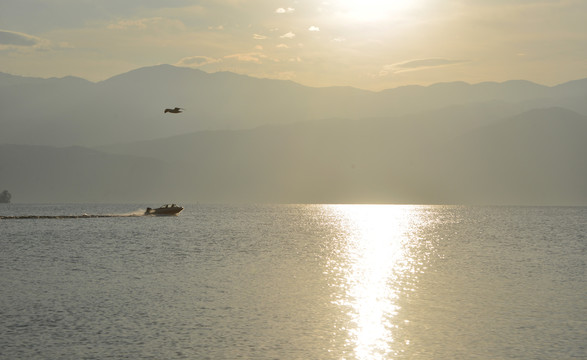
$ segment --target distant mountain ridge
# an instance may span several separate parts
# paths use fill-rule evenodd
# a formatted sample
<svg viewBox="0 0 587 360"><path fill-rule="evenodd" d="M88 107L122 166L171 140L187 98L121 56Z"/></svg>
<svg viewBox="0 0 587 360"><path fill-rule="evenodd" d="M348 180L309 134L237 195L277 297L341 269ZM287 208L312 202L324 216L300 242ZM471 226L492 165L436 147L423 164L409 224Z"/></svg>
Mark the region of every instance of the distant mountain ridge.
<svg viewBox="0 0 587 360"><path fill-rule="evenodd" d="M524 81L470 84L460 82L404 87L375 92L346 87L312 88L289 81L258 79L231 73L206 73L198 70L162 65L134 70L97 83L74 77L42 79L0 74L0 187L9 190L21 202L134 202L143 203L177 201L188 202L368 203L560 205L587 205L587 78L551 87ZM185 107L183 114L163 114L164 107Z"/></svg>
<svg viewBox="0 0 587 360"><path fill-rule="evenodd" d="M312 88L289 81L254 78L227 72L211 73L168 65L160 65L137 69L96 83L73 77L42 79L0 74L0 143L65 146L75 145L92 146L151 139L204 130L247 129L262 125L281 124L332 118L361 119L379 117L390 118L440 109L457 105L493 104L510 108L514 106L509 115L544 106L562 106L587 115L587 78L552 87L548 87L525 81L511 81L503 83L482 83L472 85L460 82L435 84L430 86L409 86L374 92L347 87ZM177 106L187 109L180 115L163 115L163 108Z"/></svg>
<svg viewBox="0 0 587 360"><path fill-rule="evenodd" d="M0 183L6 186L18 202L52 203L115 202L136 202L146 197L157 200L164 200L148 194L160 186L164 180L153 175L159 173L170 173L174 170L170 165L157 160L130 156L108 154L86 148L76 147L59 148L44 146L16 145L0 145Z"/></svg>
<svg viewBox="0 0 587 360"><path fill-rule="evenodd" d="M335 119L258 127L254 129L202 131L161 139L101 147L98 151L76 147L60 148L19 145L0 145L0 184L24 202L164 202L168 199L178 199L184 202L368 203L468 204L521 205L587 205L587 116L562 108L544 108L493 121L491 115L471 123L448 115L459 112L448 112L438 119L422 116L388 119L353 120ZM466 109L459 108L463 115Z"/></svg>

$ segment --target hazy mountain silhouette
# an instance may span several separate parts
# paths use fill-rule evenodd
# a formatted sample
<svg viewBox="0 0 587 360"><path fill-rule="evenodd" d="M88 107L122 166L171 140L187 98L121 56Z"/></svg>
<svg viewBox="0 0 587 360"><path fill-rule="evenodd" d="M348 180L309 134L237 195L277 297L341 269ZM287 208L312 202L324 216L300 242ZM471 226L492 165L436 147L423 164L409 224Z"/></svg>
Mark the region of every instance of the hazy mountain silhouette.
<svg viewBox="0 0 587 360"><path fill-rule="evenodd" d="M481 204L587 204L587 162L587 117L562 108L537 109L505 119L477 116L471 119L465 108L459 107L433 120L428 116L391 119L317 121L278 126L266 126L251 130L201 132L159 140L109 147L110 152L141 154L170 162L181 163L182 174L192 177L201 190L192 193L207 201L238 199L246 201L308 202L476 203Z"/></svg>
<svg viewBox="0 0 587 360"><path fill-rule="evenodd" d="M22 202L209 202L442 203L587 205L587 79L549 87L521 81L469 85L461 82L405 87L374 92L344 87L310 88L288 81L260 79L229 73L208 74L201 71L164 65L135 70L95 84L75 77L41 79L0 74L0 184ZM185 107L183 114L163 114L164 107Z"/></svg>
<svg viewBox="0 0 587 360"><path fill-rule="evenodd" d="M76 147L63 148L5 145L0 147L0 184L24 201L54 202L59 201L101 201L164 202L168 199L186 202L243 202L408 203L452 203L546 205L587 205L587 117L562 108L534 109L512 117L492 121L488 118L463 128L463 121L449 117L433 120L410 117L391 119L349 120L336 119L259 127L254 129L205 131L162 139L103 148L99 151ZM106 149L117 154L105 154Z"/></svg>
<svg viewBox="0 0 587 360"><path fill-rule="evenodd" d="M58 148L43 146L15 145L0 145L0 184L5 185L19 202L136 202L142 199L157 200L163 202L168 201L170 194L167 190L168 177L173 178L173 168L167 164L153 159L107 154L86 148L76 147Z"/></svg>
<svg viewBox="0 0 587 360"><path fill-rule="evenodd" d="M203 130L248 129L267 124L282 124L331 118L360 119L378 117L394 117L441 109L448 106L459 105L481 105L479 112L489 103L493 106L509 106L511 115L540 106L563 106L587 115L587 80L577 81L553 87L547 87L524 81L511 81L503 83L483 83L472 85L458 82L438 84L426 87L410 86L374 92L345 87L311 88L289 81L261 79L225 72L209 74L198 70L161 65L139 69L96 83L73 77L42 79L0 74L0 143L66 146L76 145L91 146L152 139ZM163 109L176 106L186 108L185 112L179 116L163 114Z"/></svg>
<svg viewBox="0 0 587 360"><path fill-rule="evenodd" d="M438 171L443 173L447 184L454 184L455 189L454 194L463 200L472 199L481 203L507 203L514 199L521 204L587 204L587 117L562 108L549 108L545 109L535 109L502 121L477 129L455 140L444 156L451 159L450 163L440 167ZM452 174L461 174L456 179Z"/></svg>

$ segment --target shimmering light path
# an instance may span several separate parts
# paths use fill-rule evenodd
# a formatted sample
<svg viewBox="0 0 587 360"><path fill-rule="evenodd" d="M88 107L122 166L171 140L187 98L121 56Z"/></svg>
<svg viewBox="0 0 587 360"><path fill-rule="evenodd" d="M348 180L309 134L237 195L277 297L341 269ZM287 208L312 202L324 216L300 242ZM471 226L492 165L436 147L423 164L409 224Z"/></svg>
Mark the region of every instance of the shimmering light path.
<svg viewBox="0 0 587 360"><path fill-rule="evenodd" d="M402 292L411 290L407 284L413 284L419 272L415 270L421 262L416 253L412 252L413 242L418 240L412 234L424 220L420 218L421 211L415 211L414 206L358 205L337 205L326 208L338 219L339 225L345 229L345 238L340 239L339 246L331 260L329 272L335 275L337 282L331 285L339 290L334 301L350 319L348 327L340 330L348 332L348 346L352 347L354 355L357 359L386 359L401 354L403 347L409 344L409 340L402 339L402 344L398 344L393 332L398 328L400 320L395 318L399 310L398 299Z"/></svg>

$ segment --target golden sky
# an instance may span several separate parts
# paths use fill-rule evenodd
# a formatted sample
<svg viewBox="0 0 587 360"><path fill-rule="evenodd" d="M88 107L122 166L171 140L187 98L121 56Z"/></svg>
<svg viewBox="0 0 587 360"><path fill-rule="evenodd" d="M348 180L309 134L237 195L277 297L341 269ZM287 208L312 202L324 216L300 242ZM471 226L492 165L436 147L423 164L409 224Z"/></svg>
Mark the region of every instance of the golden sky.
<svg viewBox="0 0 587 360"><path fill-rule="evenodd" d="M365 89L378 90L413 84L426 85L438 82L461 81L472 83L521 79L549 85L587 77L587 0L383 0L136 0L1 0L0 5L0 72L28 76L49 77L78 76L95 82L144 66L168 64L198 68L207 72L228 71L264 78L288 79L308 86L352 86Z"/></svg>

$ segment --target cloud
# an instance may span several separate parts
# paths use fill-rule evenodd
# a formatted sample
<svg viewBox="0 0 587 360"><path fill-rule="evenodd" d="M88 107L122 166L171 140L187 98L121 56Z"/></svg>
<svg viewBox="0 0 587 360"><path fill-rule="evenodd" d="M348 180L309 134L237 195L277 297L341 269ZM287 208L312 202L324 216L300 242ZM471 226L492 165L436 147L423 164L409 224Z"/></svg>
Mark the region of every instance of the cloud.
<svg viewBox="0 0 587 360"><path fill-rule="evenodd" d="M401 68L410 69L426 67L434 67L450 65L462 63L464 62L461 60L456 60L437 58L431 58L427 59L421 59L408 61L400 63L394 64L397 67Z"/></svg>
<svg viewBox="0 0 587 360"><path fill-rule="evenodd" d="M463 60L459 60L440 58L429 58L427 59L419 59L411 60L403 62L385 65L380 72L380 76L385 76L391 73L398 73L411 71L415 71L433 68L443 67L452 65L463 64L469 61Z"/></svg>
<svg viewBox="0 0 587 360"><path fill-rule="evenodd" d="M175 65L178 66L195 67L199 67L210 64L215 63L222 61L222 59L217 59L205 56L192 56L190 57L185 57L179 60Z"/></svg>
<svg viewBox="0 0 587 360"><path fill-rule="evenodd" d="M0 45L25 46L25 47L30 46L30 47L38 45L42 42L40 38L30 35L22 33L3 30L0 30Z"/></svg>
<svg viewBox="0 0 587 360"><path fill-rule="evenodd" d="M308 30L314 32L319 32L320 30L320 28L316 26L310 26Z"/></svg>
<svg viewBox="0 0 587 360"><path fill-rule="evenodd" d="M294 12L296 10L293 8L290 7L286 8L279 8L275 10L276 13L281 14Z"/></svg>
<svg viewBox="0 0 587 360"><path fill-rule="evenodd" d="M235 60L239 62L244 62L261 64L261 59L267 58L267 56L261 53L255 52L251 53L242 53L224 56L226 57L223 58L228 59Z"/></svg>
<svg viewBox="0 0 587 360"><path fill-rule="evenodd" d="M268 38L267 36L258 34L254 34L253 37L253 39L258 40L264 40Z"/></svg>
<svg viewBox="0 0 587 360"><path fill-rule="evenodd" d="M274 75L275 78L283 80L291 80L295 78L296 74L295 72L291 71L282 71L284 72L279 72L275 74Z"/></svg>
<svg viewBox="0 0 587 360"><path fill-rule="evenodd" d="M296 35L292 32L291 31L285 34L280 36L280 38L282 38L293 39Z"/></svg>
<svg viewBox="0 0 587 360"><path fill-rule="evenodd" d="M107 28L111 30L144 30L152 28L159 29L164 28L173 28L182 30L185 29L185 25L181 21L169 19L161 17L150 17L152 18L132 19L128 19L118 20L117 22L109 24Z"/></svg>
<svg viewBox="0 0 587 360"><path fill-rule="evenodd" d="M33 51L47 51L65 49L69 49L73 47L66 42L53 43L49 40L40 38L35 36L23 33L5 30L0 30L0 50L15 50L20 52Z"/></svg>

